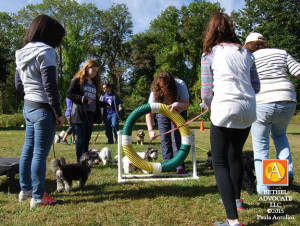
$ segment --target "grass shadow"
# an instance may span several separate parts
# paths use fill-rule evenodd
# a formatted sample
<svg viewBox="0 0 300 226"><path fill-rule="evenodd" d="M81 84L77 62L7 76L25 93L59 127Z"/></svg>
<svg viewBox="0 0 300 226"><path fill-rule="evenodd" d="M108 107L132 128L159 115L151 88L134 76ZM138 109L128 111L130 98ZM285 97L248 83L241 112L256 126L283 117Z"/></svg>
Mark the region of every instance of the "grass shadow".
<svg viewBox="0 0 300 226"><path fill-rule="evenodd" d="M201 196L208 194L214 194L218 192L217 186L213 186L207 187L198 185L194 186L186 185L188 186L172 185L150 185L150 187L145 187L144 183L128 182L122 186L128 187L129 189L113 189L110 191L103 191L103 187L107 185L88 185L84 188L82 192L78 191L78 190L68 194L62 193L65 196L76 196L77 198L71 202L73 203L90 202L102 202L108 200L117 200L124 199L136 200L153 198L162 197L171 197L169 196L178 197L182 197L191 198ZM135 186L135 189L129 188L129 187ZM119 187L119 183L114 185ZM113 184L109 184L110 187Z"/></svg>

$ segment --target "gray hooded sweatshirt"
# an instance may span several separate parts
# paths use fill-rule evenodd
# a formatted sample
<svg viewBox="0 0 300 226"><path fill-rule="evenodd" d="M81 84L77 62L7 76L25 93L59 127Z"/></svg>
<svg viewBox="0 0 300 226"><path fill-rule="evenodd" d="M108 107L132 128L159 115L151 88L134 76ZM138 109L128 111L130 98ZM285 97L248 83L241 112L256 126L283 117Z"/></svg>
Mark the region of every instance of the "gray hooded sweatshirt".
<svg viewBox="0 0 300 226"><path fill-rule="evenodd" d="M53 110L56 117L60 117L62 115L59 103L60 96L58 91L57 80L57 62L58 58L54 48L41 42L30 42L21 49L16 51L16 66L17 64L15 79L15 85L17 89L25 94L24 99L24 105L30 107L38 109L39 108L48 108Z"/></svg>

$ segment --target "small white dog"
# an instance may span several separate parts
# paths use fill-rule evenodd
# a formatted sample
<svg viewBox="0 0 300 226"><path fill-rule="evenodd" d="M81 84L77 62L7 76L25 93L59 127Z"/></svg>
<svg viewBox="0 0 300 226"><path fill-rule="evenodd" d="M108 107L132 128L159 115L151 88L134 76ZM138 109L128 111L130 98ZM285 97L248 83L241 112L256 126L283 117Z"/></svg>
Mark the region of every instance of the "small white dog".
<svg viewBox="0 0 300 226"><path fill-rule="evenodd" d="M62 130L60 133L60 134L55 135L54 143L55 142L56 143L60 143L61 139L65 136L65 131Z"/></svg>
<svg viewBox="0 0 300 226"><path fill-rule="evenodd" d="M114 160L112 158L111 152L109 148L107 147L103 147L100 151L96 150L92 149L94 150L90 150L96 152L97 152L99 156L99 157L103 163L104 167L106 165L107 161L111 161L109 162L114 163Z"/></svg>
<svg viewBox="0 0 300 226"><path fill-rule="evenodd" d="M156 148L152 147L148 147L147 151L145 152L137 152L138 155L143 159L147 161L152 162L152 161L157 159L158 157L158 151ZM124 173L127 174L129 174L134 171L137 167L131 162L127 156L124 156L122 160ZM143 170L142 170L145 174L149 174L150 172Z"/></svg>

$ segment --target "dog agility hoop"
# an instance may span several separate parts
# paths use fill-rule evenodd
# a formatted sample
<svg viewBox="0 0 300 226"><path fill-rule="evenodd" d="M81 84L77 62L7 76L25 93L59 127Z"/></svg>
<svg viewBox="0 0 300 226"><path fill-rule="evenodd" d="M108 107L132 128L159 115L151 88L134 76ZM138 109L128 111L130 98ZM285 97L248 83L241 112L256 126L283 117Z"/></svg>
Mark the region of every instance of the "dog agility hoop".
<svg viewBox="0 0 300 226"><path fill-rule="evenodd" d="M183 162L188 155L191 147L192 141L192 137L191 132L188 125L184 125L185 121L181 115L176 111L174 110L171 112L167 105L159 103L148 103L137 108L130 114L124 124L122 132L122 144L123 150L128 158L138 167L149 172L157 173L166 172L173 170L179 165ZM132 143L132 129L135 123L139 117L149 113L159 113L164 115L170 119L174 123L176 127L181 126L179 129L181 136L181 145L179 150L177 154L170 160L166 162L157 163L149 162L141 158L134 150Z"/></svg>

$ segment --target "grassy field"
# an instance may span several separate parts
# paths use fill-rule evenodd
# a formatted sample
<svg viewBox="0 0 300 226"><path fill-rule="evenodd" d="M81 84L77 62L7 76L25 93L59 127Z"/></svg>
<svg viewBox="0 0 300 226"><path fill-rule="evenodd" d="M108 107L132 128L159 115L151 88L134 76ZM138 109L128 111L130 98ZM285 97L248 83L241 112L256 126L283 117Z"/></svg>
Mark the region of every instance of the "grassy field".
<svg viewBox="0 0 300 226"><path fill-rule="evenodd" d="M143 182L117 183L117 164L110 164L104 168L102 164L97 168L93 169L86 186L82 191L76 189L77 183L73 184L73 193L56 193L55 174L48 167L46 178L46 189L49 194L56 198L64 200L64 204L53 207L42 207L29 211L29 199L22 204L18 203L18 194L7 195L7 181L5 176L0 176L0 225L7 225L211 225L215 221L225 221L225 209L220 202L220 197L215 181L213 172L205 167L206 153L200 149L196 149L197 161L197 170L200 180L172 181ZM287 190L287 195L292 197L292 201L282 203L282 208L271 208L269 201L259 201L260 195L250 195L243 189L241 197L245 199L246 209L239 212L239 219L247 225L300 225L300 203L299 186L285 187L273 189ZM0 157L19 157L24 141L25 128L11 129L1 128L0 133ZM296 182L300 182L300 150L300 128L298 115L293 120L288 129L288 136L292 150ZM210 149L209 138L209 122L205 122L205 131L200 131L200 122L193 122L190 127L196 134L196 146L206 149ZM69 164L75 161L75 145L68 145L57 144L54 149L57 157L64 156ZM266 220L258 219L256 215L267 216L267 209L280 209L285 212L276 217L289 215L294 220ZM95 150L107 146L112 150L114 157L117 153L117 145L107 145L103 127L101 126L101 133L95 145ZM192 158L190 153L186 160L187 171L192 173ZM145 140L147 145L141 146L134 145L136 151L145 151L150 138L146 135ZM142 128L146 130L146 124L135 124L133 134L133 140L138 129ZM251 135L245 145L244 150L252 150ZM273 143L270 150L271 159L275 157L275 151ZM99 127L95 127L92 137L91 142L95 139ZM160 151L160 139L158 138L153 143ZM54 157L51 149L48 162ZM161 154L158 161L162 161ZM139 169L136 173L141 173Z"/></svg>

